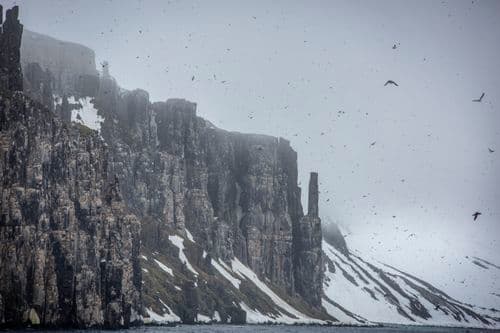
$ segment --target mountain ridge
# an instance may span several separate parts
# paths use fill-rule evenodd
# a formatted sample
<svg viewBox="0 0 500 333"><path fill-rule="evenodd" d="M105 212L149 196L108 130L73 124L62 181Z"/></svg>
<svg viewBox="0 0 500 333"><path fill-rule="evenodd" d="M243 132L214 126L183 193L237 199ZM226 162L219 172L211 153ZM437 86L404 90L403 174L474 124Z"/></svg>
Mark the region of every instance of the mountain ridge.
<svg viewBox="0 0 500 333"><path fill-rule="evenodd" d="M375 323L393 323L405 325L445 326L494 328L498 328L500 324L500 311L493 308L489 309L482 307L461 302L454 298L444 291L413 275L405 272L387 264L365 260L359 254L355 254L349 250L338 228L338 238L333 242L332 238L323 240L323 250L325 254L327 263L324 288L325 296L323 303L331 315L354 324L370 322Z"/></svg>

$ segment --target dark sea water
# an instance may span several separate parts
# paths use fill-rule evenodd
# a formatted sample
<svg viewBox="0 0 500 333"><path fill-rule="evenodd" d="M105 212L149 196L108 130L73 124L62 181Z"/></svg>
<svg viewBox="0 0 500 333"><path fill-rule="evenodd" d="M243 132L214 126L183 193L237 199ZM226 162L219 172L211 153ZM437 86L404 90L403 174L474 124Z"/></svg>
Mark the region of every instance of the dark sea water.
<svg viewBox="0 0 500 333"><path fill-rule="evenodd" d="M110 330L35 330L27 330L22 332L39 333L107 333L171 333L220 333L240 332L245 333L270 333L274 332L281 333L324 333L328 332L337 333L409 333L413 332L418 333L429 333L434 332L438 333L449 332L459 333L500 332L500 330L472 329L468 328L453 328L431 327L402 326L380 327L349 327L293 326L269 325L247 325L243 326L229 325L202 325L198 326L186 325L181 325L176 327L142 327L124 330L108 331Z"/></svg>

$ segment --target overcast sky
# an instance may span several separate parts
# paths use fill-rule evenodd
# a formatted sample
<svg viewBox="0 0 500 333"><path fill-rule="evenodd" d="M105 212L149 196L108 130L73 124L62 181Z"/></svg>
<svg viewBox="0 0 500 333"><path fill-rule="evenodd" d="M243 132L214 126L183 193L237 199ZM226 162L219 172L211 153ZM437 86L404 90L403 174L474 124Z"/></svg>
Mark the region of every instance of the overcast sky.
<svg viewBox="0 0 500 333"><path fill-rule="evenodd" d="M139 1L38 1L1 1L5 8L15 3L21 4L21 18L26 28L62 39L81 43L95 49L98 61L109 60L111 73L125 89L142 88L150 92L152 100L182 97L198 103L198 113L223 129L269 134L289 138L299 157L300 182L306 190L309 171L318 171L321 185L321 216L339 222L352 244L387 260L406 262L408 256L442 243L441 247L458 255L475 253L498 260L500 225L500 1ZM474 223L471 215L477 210L484 214ZM387 79L395 80L400 86L383 86ZM483 92L485 96L482 103L471 102ZM434 268L423 262L422 272Z"/></svg>

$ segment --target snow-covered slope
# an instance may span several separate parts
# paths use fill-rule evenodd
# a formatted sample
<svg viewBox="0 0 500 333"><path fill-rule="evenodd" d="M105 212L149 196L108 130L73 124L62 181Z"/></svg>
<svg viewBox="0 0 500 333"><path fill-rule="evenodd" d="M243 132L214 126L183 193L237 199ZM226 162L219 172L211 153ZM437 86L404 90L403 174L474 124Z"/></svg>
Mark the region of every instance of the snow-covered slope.
<svg viewBox="0 0 500 333"><path fill-rule="evenodd" d="M224 261L219 258L211 258L206 251L195 240L186 228L184 233L174 232L168 236L168 244L165 244L165 251L149 251L144 247L141 259L145 313L144 321L152 323L186 322L188 316L186 312L193 312L190 318L196 322L214 322L240 324L245 323L253 324L268 323L295 324L323 324L334 321L326 312L311 309L299 299L291 298L270 283L259 278L257 274L237 258L233 258L229 261ZM188 310L182 304L190 304Z"/></svg>
<svg viewBox="0 0 500 333"><path fill-rule="evenodd" d="M475 327L495 328L500 326L500 311L493 308L486 308L464 303L456 299L451 295L416 277L389 265L374 261L368 261L353 253L346 247L345 243L332 245L323 240L323 250L325 254L324 306L328 313L343 322L353 324L371 322L422 325ZM491 270L500 269L494 264L475 259L478 265L486 266Z"/></svg>
<svg viewBox="0 0 500 333"><path fill-rule="evenodd" d="M237 319L238 311L245 314L245 323L278 323L289 324L302 323L368 325L379 323L389 323L411 325L450 326L492 328L500 328L500 312L493 307L483 307L462 301L452 294L395 267L375 260L363 258L359 253L350 250L340 232L333 235L326 232L323 244L325 270L323 307L325 311L315 312L295 299L288 297L269 282L261 279L249 268L236 258L227 261L210 257L186 229L185 233L174 232L168 238L170 244L165 244L165 251L155 252L144 249L142 257L143 279L143 290L156 297L145 297L146 321L160 323L184 321L186 316L179 304L189 304L187 288L191 289L196 301L194 322L243 323ZM498 274L500 267L481 258L469 257L470 264L484 272Z"/></svg>
<svg viewBox="0 0 500 333"><path fill-rule="evenodd" d="M376 227L369 225L363 228L345 225L339 226L348 241L350 250L367 261L377 261L388 263L397 268L420 278L460 300L465 303L478 304L487 307L500 308L500 297L494 294L500 294L500 270L492 267L485 268L476 264L477 258L499 265L498 257L499 249L497 242L485 242L478 239L477 233L481 233L485 227L482 221L476 223L470 222L476 230L451 232L444 232L438 224L434 229L425 228L420 225L399 225L398 216L395 220L392 228L382 226ZM489 231L495 236L494 230ZM407 259L411 254L411 260Z"/></svg>

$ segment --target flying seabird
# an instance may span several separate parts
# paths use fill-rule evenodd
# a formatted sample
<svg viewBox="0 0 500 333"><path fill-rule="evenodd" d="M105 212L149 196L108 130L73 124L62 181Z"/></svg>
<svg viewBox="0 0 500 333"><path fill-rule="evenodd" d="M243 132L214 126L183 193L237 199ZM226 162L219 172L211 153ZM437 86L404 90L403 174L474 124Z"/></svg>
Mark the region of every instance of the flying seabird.
<svg viewBox="0 0 500 333"><path fill-rule="evenodd" d="M389 80L383 85L386 86L389 84L392 84L396 86L398 86L398 85L395 81L391 80Z"/></svg>
<svg viewBox="0 0 500 333"><path fill-rule="evenodd" d="M471 215L474 217L474 220L475 222L479 215L482 215L482 213L480 212L475 212L475 213Z"/></svg>
<svg viewBox="0 0 500 333"><path fill-rule="evenodd" d="M492 153L496 151L490 148L488 148L488 150L491 154Z"/></svg>
<svg viewBox="0 0 500 333"><path fill-rule="evenodd" d="M472 100L474 102L481 102L483 98L485 95L485 93L483 92L480 97L481 98Z"/></svg>

